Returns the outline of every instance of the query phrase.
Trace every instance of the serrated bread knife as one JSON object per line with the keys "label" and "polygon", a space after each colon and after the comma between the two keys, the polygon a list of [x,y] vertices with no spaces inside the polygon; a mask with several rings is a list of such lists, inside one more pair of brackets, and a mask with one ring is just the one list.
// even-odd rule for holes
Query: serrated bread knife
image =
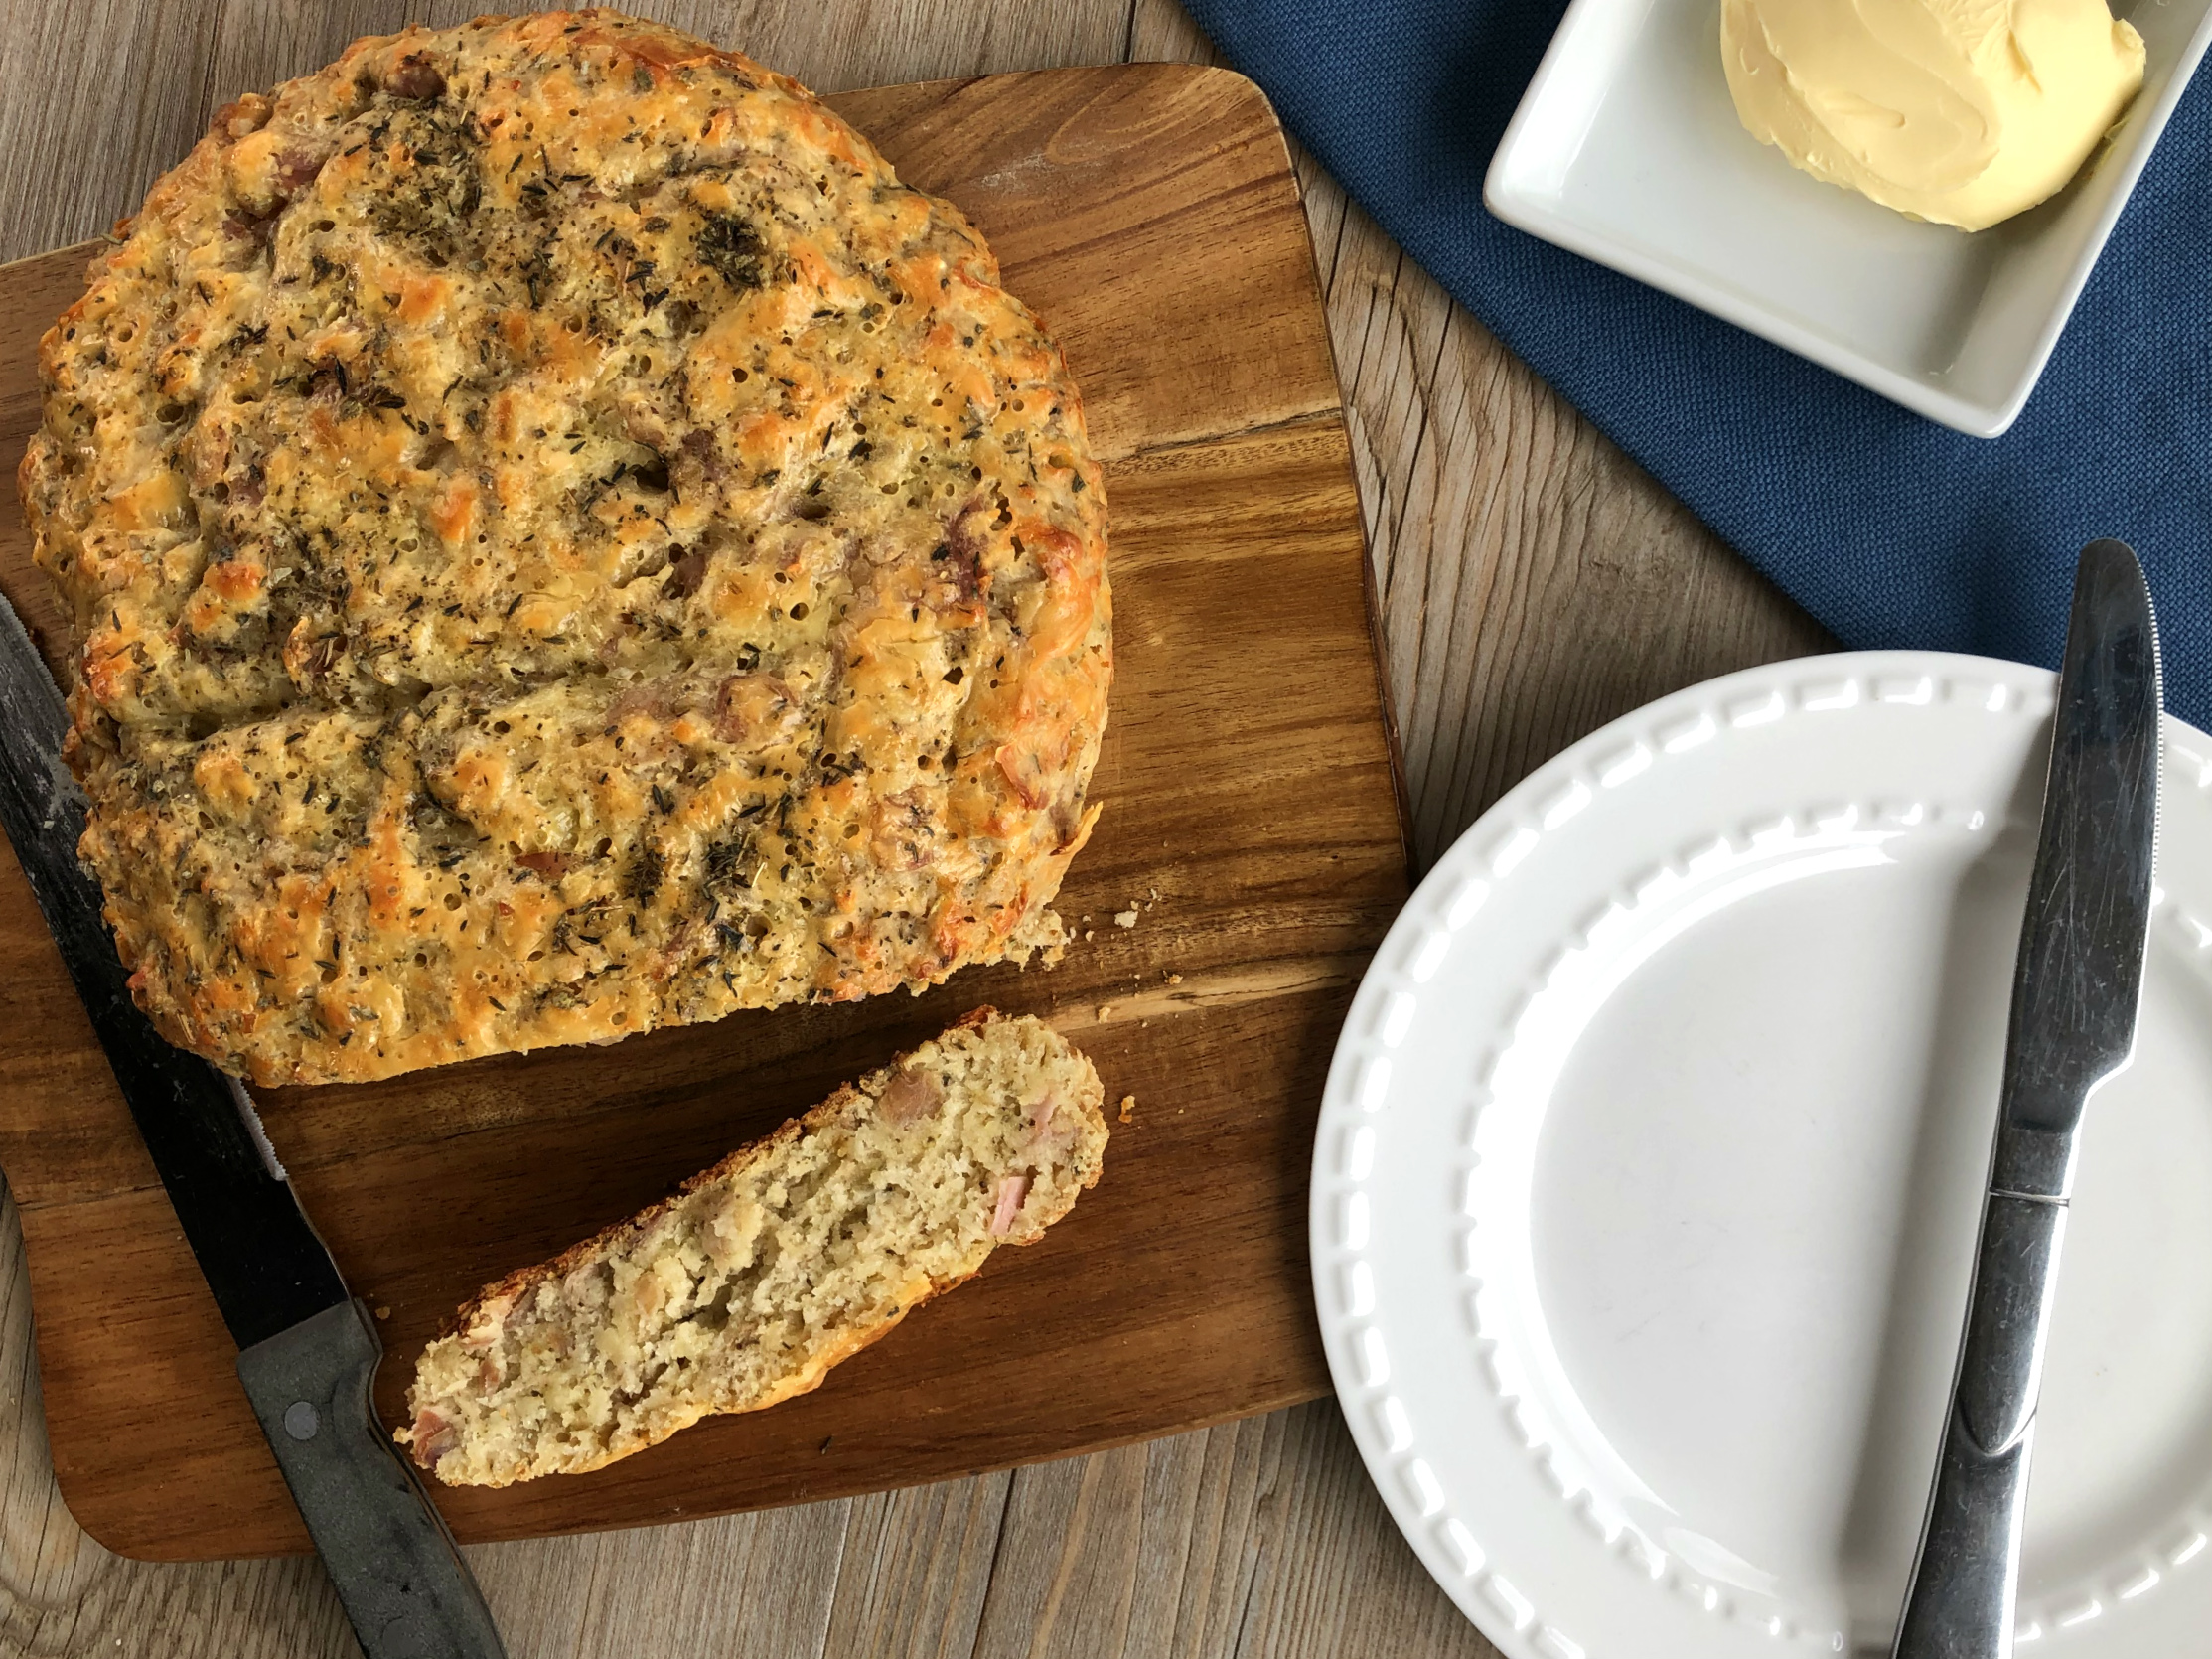
{"label": "serrated bread knife", "polygon": [[2041,824],[2015,972],[1995,1141],[1960,1357],[1934,1484],[1894,1648],[1895,1659],[2008,1659],[2040,1373],[2076,1160],[2078,1127],[2088,1095],[2129,1061],[2135,1039],[2151,906],[2159,773],[2160,678],[2157,638],[2147,585],[2135,553],[2122,542],[2100,539],[2081,554],[2059,683]]}
{"label": "serrated bread knife", "polygon": [[373,1325],[305,1216],[239,1084],[213,1066],[166,1043],[136,1006],[102,913],[100,889],[76,859],[86,803],[60,758],[69,720],[65,702],[18,615],[0,599],[0,818],[220,1310],[238,1345],[237,1373],[368,1659],[505,1659],[498,1632],[447,1527],[375,1419],[369,1388],[382,1350]]}

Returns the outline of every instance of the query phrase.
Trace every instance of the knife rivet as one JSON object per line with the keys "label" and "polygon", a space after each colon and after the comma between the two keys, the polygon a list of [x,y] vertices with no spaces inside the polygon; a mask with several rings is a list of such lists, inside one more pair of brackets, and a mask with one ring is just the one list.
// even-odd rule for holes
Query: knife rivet
{"label": "knife rivet", "polygon": [[319,1431],[319,1415],[314,1405],[305,1399],[292,1403],[285,1411],[282,1422],[287,1434],[295,1440],[304,1441],[312,1439]]}

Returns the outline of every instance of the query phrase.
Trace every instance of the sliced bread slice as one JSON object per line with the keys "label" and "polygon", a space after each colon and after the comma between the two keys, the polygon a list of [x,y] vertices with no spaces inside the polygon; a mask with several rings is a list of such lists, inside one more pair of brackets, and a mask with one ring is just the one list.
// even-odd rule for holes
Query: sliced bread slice
{"label": "sliced bread slice", "polygon": [[1034,1243],[1099,1176],[1107,1134],[1101,1083],[1090,1061],[1034,1017],[1003,1018],[986,1008],[687,1182],[670,1198],[541,1264],[488,1286],[421,1355],[409,1399],[410,1423],[394,1436],[444,1483],[500,1486],[545,1474],[587,1472],[656,1443],[708,1414],[757,1410],[816,1387],[832,1366],[890,1331],[914,1307],[974,1274],[996,1245]]}

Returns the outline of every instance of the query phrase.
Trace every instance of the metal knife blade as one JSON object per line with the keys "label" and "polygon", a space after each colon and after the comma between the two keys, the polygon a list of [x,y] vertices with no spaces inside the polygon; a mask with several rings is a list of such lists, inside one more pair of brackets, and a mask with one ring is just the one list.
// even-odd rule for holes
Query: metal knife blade
{"label": "metal knife blade", "polygon": [[99,887],[76,859],[87,804],[60,757],[70,721],[65,701],[13,606],[0,599],[0,818],[226,1325],[240,1347],[239,1376],[369,1659],[505,1659],[496,1628],[444,1523],[375,1421],[369,1391],[381,1343],[301,1208],[241,1087],[212,1065],[165,1043],[136,1005],[102,914]]}
{"label": "metal knife blade", "polygon": [[2016,967],[1991,1189],[2064,1200],[2071,1190],[2078,1124],[2089,1092],[2127,1061],[2133,1047],[2145,959],[2158,812],[2160,658],[2151,600],[2139,563],[2124,542],[2092,542],[2081,558],[2060,682],[2045,803]]}
{"label": "metal knife blade", "polygon": [[2159,771],[2160,664],[2150,596],[2139,563],[2125,543],[2101,539],[2085,548],[2078,568],[2057,699],[2042,819],[2016,967],[1995,1143],[1950,1415],[1894,1650],[1895,1659],[2007,1659],[2045,1334],[2054,1295],[2083,1109],[2093,1089],[2126,1064],[2134,1047],[2151,908]]}
{"label": "metal knife blade", "polygon": [[130,997],[126,975],[102,916],[100,890],[76,859],[76,845],[84,828],[85,800],[59,757],[70,720],[64,700],[13,607],[0,602],[0,820],[55,939],[226,1323],[243,1349],[349,1298],[341,1276],[278,1169],[250,1106],[234,1079],[163,1041]]}

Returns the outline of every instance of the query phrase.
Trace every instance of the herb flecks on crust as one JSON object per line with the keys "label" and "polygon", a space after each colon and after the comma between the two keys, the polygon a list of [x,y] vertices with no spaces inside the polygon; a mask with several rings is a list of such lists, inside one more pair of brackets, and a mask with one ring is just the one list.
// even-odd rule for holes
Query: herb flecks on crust
{"label": "herb flecks on crust", "polygon": [[958,210],[905,186],[865,141],[791,80],[657,25],[590,11],[362,41],[326,71],[229,107],[90,273],[89,291],[44,339],[45,418],[20,475],[39,555],[74,614],[74,761],[93,803],[85,842],[139,999],[168,1036],[263,1082],[359,1079],[494,1052],[612,1037],[755,1006],[910,988],[1059,937],[1047,905],[1081,840],[1112,668],[1103,493],[1065,365]]}

